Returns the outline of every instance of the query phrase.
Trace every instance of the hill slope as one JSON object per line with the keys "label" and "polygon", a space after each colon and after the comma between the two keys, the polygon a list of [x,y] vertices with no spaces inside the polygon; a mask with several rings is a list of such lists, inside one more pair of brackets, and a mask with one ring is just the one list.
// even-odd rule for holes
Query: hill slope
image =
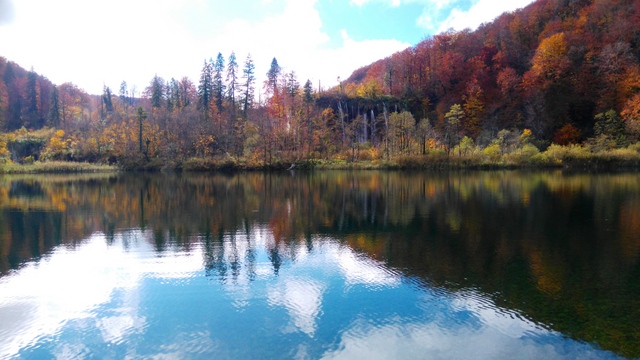
{"label": "hill slope", "polygon": [[485,132],[495,134],[499,129],[530,128],[537,137],[562,141],[562,131],[569,125],[578,129],[583,139],[592,135],[595,115],[613,109],[629,123],[638,120],[640,81],[640,1],[608,0],[538,0],[525,8],[511,13],[505,13],[491,23],[485,24],[475,31],[449,32],[436,35],[404,51],[357,70],[341,85],[347,95],[353,97],[370,97],[388,95],[400,100],[417,118],[426,116],[440,125],[453,104],[461,104],[466,116],[462,124],[464,133],[474,138]]}

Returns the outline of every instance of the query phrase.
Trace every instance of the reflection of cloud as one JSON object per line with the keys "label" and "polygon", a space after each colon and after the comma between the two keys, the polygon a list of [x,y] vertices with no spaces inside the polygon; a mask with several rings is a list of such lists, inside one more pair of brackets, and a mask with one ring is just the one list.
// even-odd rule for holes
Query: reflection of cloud
{"label": "reflection of cloud", "polygon": [[143,328],[142,324],[144,324],[145,319],[129,315],[124,315],[122,316],[114,316],[97,319],[97,326],[100,331],[105,342],[114,343],[118,343],[124,340],[127,335],[134,331],[139,331]]}
{"label": "reflection of cloud", "polygon": [[296,327],[308,335],[312,336],[316,329],[316,319],[320,312],[322,304],[322,294],[324,290],[324,286],[317,282],[309,279],[287,279],[268,292],[268,302],[274,306],[284,306],[288,311],[293,320]]}
{"label": "reflection of cloud", "polygon": [[400,275],[392,272],[382,263],[363,256],[358,256],[351,248],[345,247],[332,249],[331,254],[337,264],[341,270],[348,284],[352,285],[357,284],[363,284],[374,287],[388,287],[399,286],[401,279]]}
{"label": "reflection of cloud", "polygon": [[[516,313],[497,307],[490,298],[473,291],[457,293],[450,297],[442,294],[427,295],[422,299],[425,303],[424,314],[413,319],[402,318],[388,319],[386,323],[360,319],[353,322],[350,327],[343,332],[340,342],[335,349],[325,353],[323,359],[411,359],[418,358],[441,359],[468,359],[472,353],[474,359],[599,359],[607,355],[585,343],[567,341],[557,334],[542,328],[523,318]],[[610,358],[617,358],[612,354],[608,354]]]}
{"label": "reflection of cloud", "polygon": [[[236,344],[228,338],[246,331],[245,323],[236,320],[235,315],[250,307],[247,316],[264,310],[265,325],[250,335],[257,339],[275,335],[270,325],[286,319],[279,335],[289,341],[297,341],[306,334],[310,339],[296,343],[288,355],[297,358],[318,357],[326,348],[314,336],[334,331],[338,345],[324,354],[326,358],[468,358],[470,353],[475,358],[583,358],[607,356],[588,345],[564,339],[561,335],[544,329],[510,311],[502,310],[485,294],[473,290],[451,293],[437,289],[426,289],[402,282],[402,275],[332,239],[315,239],[311,245],[303,241],[293,244],[281,253],[285,263],[278,275],[260,269],[270,266],[268,251],[274,243],[271,235],[263,229],[256,229],[252,237],[238,235],[223,242],[225,262],[238,261],[238,272],[225,274],[219,284],[205,283],[193,288],[189,296],[211,296],[216,301],[229,301],[231,306],[191,309],[184,309],[185,314],[204,316],[182,317],[179,324],[170,323],[164,338],[159,338],[155,329],[146,334],[149,324],[157,324],[154,309],[173,303],[154,298],[156,288],[142,281],[149,278],[154,285],[182,286],[195,276],[205,276],[200,259],[205,258],[205,245],[194,245],[187,253],[174,248],[159,255],[148,240],[149,233],[134,231],[118,234],[115,246],[107,246],[103,236],[94,236],[72,250],[60,246],[40,263],[30,263],[0,281],[0,358],[15,356],[22,349],[28,350],[38,342],[52,340],[52,355],[62,358],[80,358],[91,354],[88,339],[76,335],[87,331],[91,343],[103,341],[106,346],[126,344],[132,358],[140,357],[135,350],[157,352],[145,357],[158,359],[211,358],[233,351],[230,347]],[[364,285],[357,304],[329,321],[320,321],[323,311],[334,310],[347,298],[339,291],[355,285]],[[135,240],[127,252],[120,242],[126,235]],[[397,298],[396,306],[389,308],[379,300]],[[206,311],[219,312],[233,310],[207,319]],[[249,280],[252,266],[258,269],[254,277]],[[255,258],[241,255],[249,251],[255,252]],[[372,290],[382,293],[383,297],[371,296]],[[235,275],[238,281],[226,281]]]}
{"label": "reflection of cloud", "polygon": [[490,327],[483,327],[477,331],[466,327],[456,331],[445,331],[434,323],[400,323],[376,327],[360,322],[344,333],[337,349],[324,354],[324,359],[416,359],[420,358],[439,359],[469,359],[471,354],[473,359],[594,359],[601,358],[603,354],[595,350],[589,345],[576,342],[552,344],[540,344],[535,337],[510,337]]}
{"label": "reflection of cloud", "polygon": [[[106,264],[122,261],[122,253],[107,250],[104,239],[94,238],[85,245],[70,251],[61,247],[47,258],[37,263],[30,263],[13,275],[0,279],[0,308],[3,314],[8,313],[19,315],[8,321],[3,317],[0,327],[0,357],[16,354],[18,350],[41,336],[55,333],[69,320],[89,317],[91,312],[96,306],[109,300],[111,292],[118,282],[118,274],[104,271]],[[11,308],[15,311],[6,311]]]}
{"label": "reflection of cloud", "polygon": [[472,291],[464,291],[456,294],[451,305],[454,309],[470,311],[478,318],[481,323],[486,324],[505,335],[515,338],[521,337],[534,332],[545,330],[530,321],[511,311],[498,308],[492,300],[480,293]]}
{"label": "reflection of cloud", "polygon": [[53,353],[56,359],[82,359],[86,357],[89,353],[89,349],[84,345],[80,343],[65,343],[57,345]]}
{"label": "reflection of cloud", "polygon": [[211,338],[211,334],[206,330],[193,330],[195,331],[178,333],[172,341],[171,343],[160,346],[162,352],[153,356],[147,357],[151,359],[170,359],[205,358],[213,359],[215,357],[218,346]]}
{"label": "reflection of cloud", "polygon": [[[107,246],[103,235],[94,235],[84,244],[71,249],[60,247],[41,261],[29,263],[14,273],[0,279],[0,312],[2,316],[0,323],[0,358],[13,356],[22,348],[32,345],[39,337],[56,335],[67,322],[78,319],[95,319],[96,309],[112,299],[114,291],[120,290],[124,302],[118,313],[96,319],[96,324],[105,342],[117,343],[133,332],[140,332],[144,328],[145,318],[138,315],[139,301],[137,291],[142,278],[191,278],[193,271],[201,269],[202,265],[191,256],[180,254],[158,258],[149,244],[143,241],[139,242],[135,251],[125,252],[122,246]],[[72,354],[82,350],[74,345],[60,346],[55,349],[62,354]],[[133,238],[140,238],[145,235],[141,232],[133,232]]]}

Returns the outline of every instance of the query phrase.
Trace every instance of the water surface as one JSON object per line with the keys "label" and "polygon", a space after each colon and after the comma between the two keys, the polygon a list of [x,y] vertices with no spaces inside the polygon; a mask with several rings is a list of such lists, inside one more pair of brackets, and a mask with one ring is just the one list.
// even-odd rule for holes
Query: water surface
{"label": "water surface", "polygon": [[474,172],[420,173],[380,172],[285,172],[224,175],[109,175],[0,177],[0,358],[335,358],[552,359],[640,357],[640,174],[564,174],[560,172]]}

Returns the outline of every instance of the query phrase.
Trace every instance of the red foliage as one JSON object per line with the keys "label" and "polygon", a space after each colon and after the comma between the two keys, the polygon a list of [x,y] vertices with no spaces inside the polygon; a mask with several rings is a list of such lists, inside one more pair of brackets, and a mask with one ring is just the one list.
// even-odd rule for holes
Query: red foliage
{"label": "red foliage", "polygon": [[580,139],[580,131],[576,127],[571,124],[567,124],[556,131],[553,138],[553,142],[559,145],[566,145],[578,143]]}
{"label": "red foliage", "polygon": [[[373,78],[383,85],[384,92],[405,102],[417,97],[419,102],[427,98],[433,109],[448,109],[452,103],[463,102],[470,82],[476,83],[482,92],[485,109],[479,123],[482,128],[492,123],[487,120],[512,118],[511,123],[524,125],[521,121],[536,128],[537,135],[550,139],[554,137],[552,130],[561,128],[564,123],[571,122],[582,127],[592,123],[596,113],[613,108],[620,112],[630,97],[638,92],[634,75],[638,66],[640,22],[640,1],[600,0],[580,0],[570,1],[538,0],[523,9],[501,15],[492,23],[482,25],[476,31],[446,32],[433,36],[410,48],[355,72],[350,79],[357,84],[366,82]],[[603,58],[614,44],[620,48],[627,46],[635,56],[632,62],[618,62],[613,76],[604,66]]]}

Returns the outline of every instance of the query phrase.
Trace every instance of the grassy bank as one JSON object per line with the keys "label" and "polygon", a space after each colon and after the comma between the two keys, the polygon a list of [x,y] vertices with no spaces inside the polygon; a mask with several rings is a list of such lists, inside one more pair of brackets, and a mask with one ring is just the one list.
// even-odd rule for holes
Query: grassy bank
{"label": "grassy bank", "polygon": [[387,170],[448,169],[485,169],[560,168],[593,170],[640,169],[640,145],[636,144],[625,148],[612,149],[595,151],[587,146],[577,145],[560,146],[552,145],[543,152],[532,146],[526,146],[509,151],[501,151],[497,149],[483,149],[475,147],[461,151],[453,151],[448,154],[443,151],[432,151],[424,155],[406,155],[374,159],[369,158],[335,159],[280,160],[269,163],[252,162],[241,158],[223,157],[206,159],[194,158],[178,164],[173,164],[168,170],[188,171],[263,170],[287,170],[293,165],[296,170]]}
{"label": "grassy bank", "polygon": [[118,167],[114,166],[86,163],[73,162],[55,161],[50,162],[36,162],[29,164],[17,164],[13,163],[3,164],[0,165],[0,174],[24,174],[47,173],[91,173],[114,172],[118,171]]}
{"label": "grassy bank", "polygon": [[640,143],[623,148],[598,150],[582,145],[571,145],[565,146],[551,145],[542,153],[536,147],[527,145],[507,151],[495,147],[491,148],[470,147],[462,150],[457,148],[448,153],[442,150],[433,150],[424,155],[407,155],[373,158],[362,152],[366,156],[340,157],[329,159],[306,159],[298,160],[285,157],[276,157],[270,162],[259,161],[227,155],[208,158],[192,158],[182,161],[173,159],[147,158],[140,156],[120,159],[117,166],[103,165],[88,163],[56,161],[21,164],[8,163],[0,165],[0,174],[57,173],[88,173],[126,171],[210,172],[231,171],[286,170],[292,168],[298,170],[411,170],[428,169],[437,170],[460,169],[480,169],[562,168],[582,170],[640,169]]}

